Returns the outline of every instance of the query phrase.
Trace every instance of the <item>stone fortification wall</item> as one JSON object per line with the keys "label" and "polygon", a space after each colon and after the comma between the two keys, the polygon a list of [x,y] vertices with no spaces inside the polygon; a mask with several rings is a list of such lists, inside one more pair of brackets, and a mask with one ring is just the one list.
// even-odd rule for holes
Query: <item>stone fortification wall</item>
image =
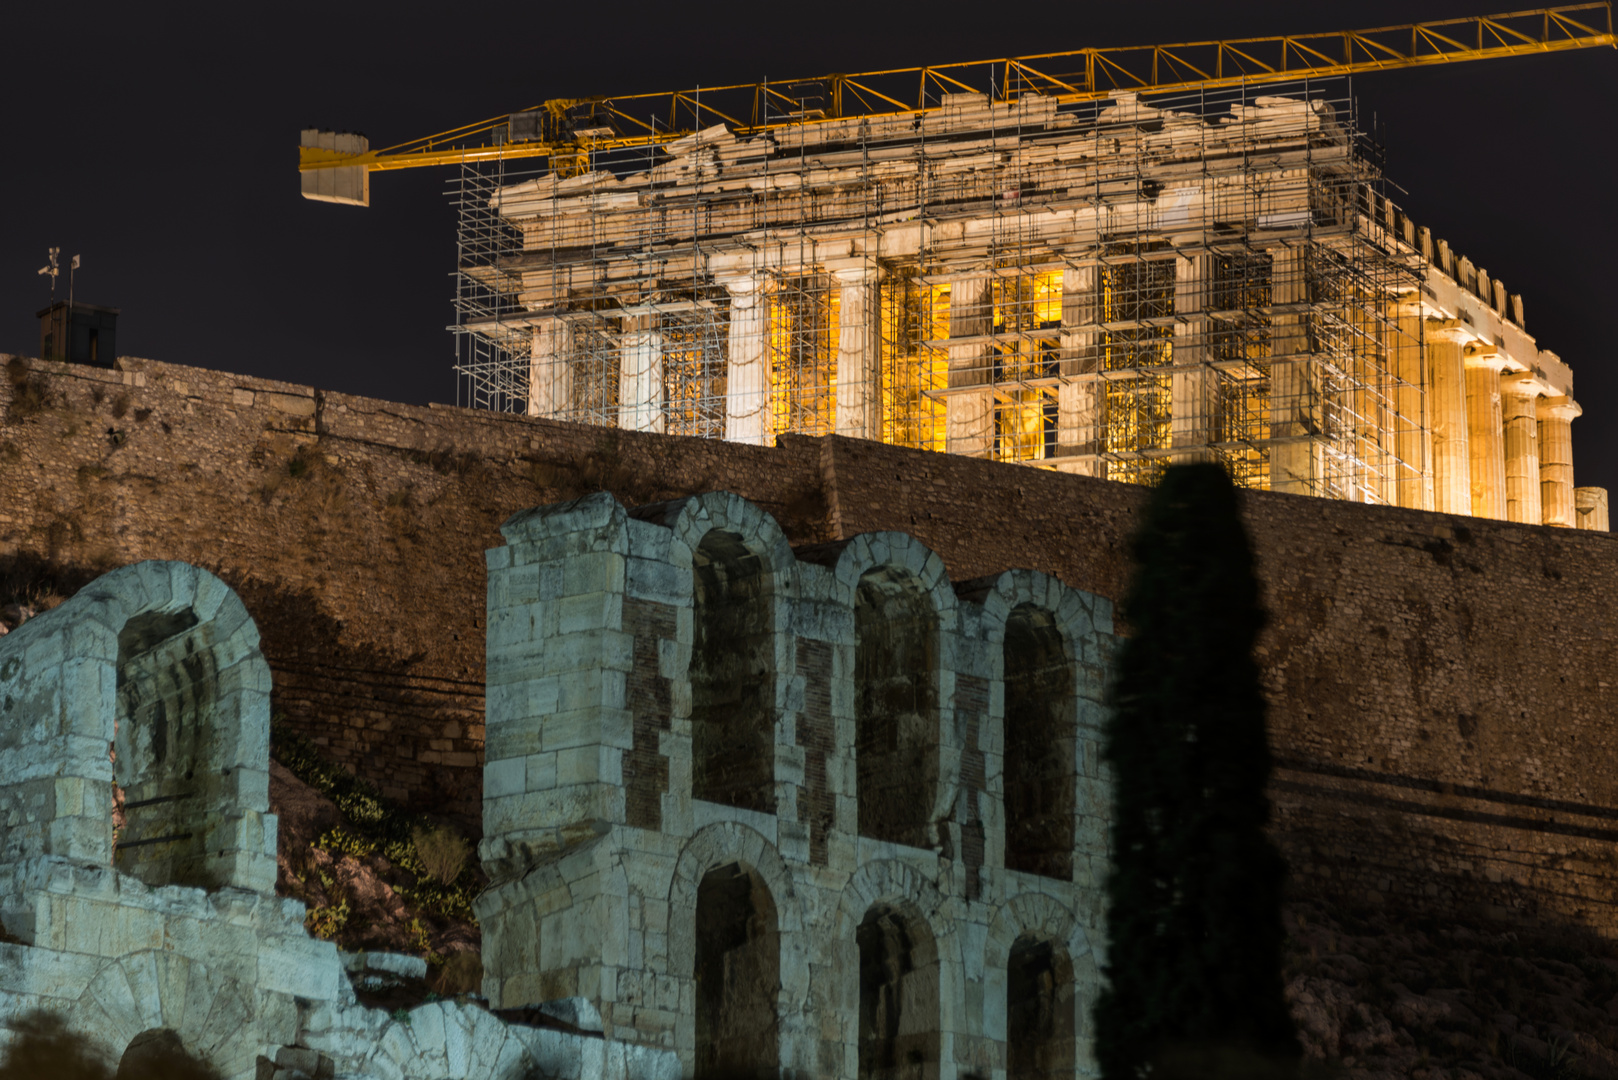
{"label": "stone fortification wall", "polygon": [[[1126,540],[1145,491],[1135,487],[841,439],[786,438],[774,449],[613,431],[442,408],[417,408],[148,361],[126,360],[113,372],[42,363],[0,382],[0,562],[15,578],[46,571],[68,588],[97,568],[145,558],[182,558],[210,568],[240,593],[259,625],[275,682],[274,707],[351,768],[409,802],[448,806],[477,822],[482,729],[484,550],[500,545],[498,526],[512,512],[605,488],[631,507],[707,490],[733,490],[775,516],[792,545],[822,543],[880,529],[907,532],[939,554],[955,582],[1026,566],[1103,597],[1120,598],[1127,575]],[[1260,648],[1272,706],[1278,834],[1299,884],[1347,900],[1580,921],[1612,934],[1613,843],[1618,836],[1618,754],[1610,673],[1618,643],[1618,547],[1609,535],[1252,492],[1243,497],[1273,619]]]}

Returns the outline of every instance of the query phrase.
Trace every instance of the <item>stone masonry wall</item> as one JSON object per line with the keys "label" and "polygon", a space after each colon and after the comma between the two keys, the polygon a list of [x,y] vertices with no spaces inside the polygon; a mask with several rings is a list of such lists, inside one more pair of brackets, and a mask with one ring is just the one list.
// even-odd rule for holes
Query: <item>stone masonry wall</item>
{"label": "stone masonry wall", "polygon": [[[209,568],[240,593],[260,627],[274,680],[274,707],[337,759],[409,803],[448,807],[476,827],[482,730],[484,550],[500,544],[498,526],[511,512],[607,488],[629,507],[719,488],[736,492],[775,516],[793,545],[818,544],[881,529],[905,531],[938,552],[955,582],[1027,566],[1099,595],[1121,599],[1128,573],[1126,541],[1145,491],[1125,485],[842,439],[786,438],[774,449],[631,433],[439,407],[421,408],[128,358],[114,371],[38,363],[0,380],[0,584],[73,588],[103,568],[144,558],[184,559]],[[1242,496],[1272,618],[1259,650],[1271,701],[1277,827],[1298,885],[1350,901],[1581,922],[1613,935],[1614,841],[1618,839],[1618,676],[1618,545],[1611,536],[1265,493]]]}

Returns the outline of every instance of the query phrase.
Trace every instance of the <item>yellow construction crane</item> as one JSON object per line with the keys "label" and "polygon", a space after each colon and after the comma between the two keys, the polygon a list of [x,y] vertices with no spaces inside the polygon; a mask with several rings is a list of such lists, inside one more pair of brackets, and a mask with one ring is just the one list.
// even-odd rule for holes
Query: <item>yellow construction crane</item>
{"label": "yellow construction crane", "polygon": [[580,171],[595,151],[659,145],[721,123],[746,136],[788,126],[854,117],[930,112],[940,107],[941,93],[990,91],[999,102],[1034,93],[1064,102],[1103,98],[1121,92],[1155,92],[1197,86],[1255,85],[1603,46],[1616,47],[1610,1],[1354,31],[1072,51],[931,66],[639,94],[559,99],[374,151],[363,136],[316,130],[303,131],[299,165],[305,198],[368,206],[371,171],[549,156],[561,172]]}

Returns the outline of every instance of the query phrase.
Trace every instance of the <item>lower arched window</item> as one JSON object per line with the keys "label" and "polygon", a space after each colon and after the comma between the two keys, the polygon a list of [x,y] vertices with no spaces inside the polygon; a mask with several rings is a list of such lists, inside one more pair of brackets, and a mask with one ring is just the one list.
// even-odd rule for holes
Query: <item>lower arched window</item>
{"label": "lower arched window", "polygon": [[777,1075],[779,1067],[777,1010],[780,986],[779,964],[780,950],[776,907],[767,886],[756,872],[738,862],[711,869],[699,883],[695,919],[696,1043],[696,1078],[746,1078]]}
{"label": "lower arched window", "polygon": [[913,914],[887,904],[872,907],[857,930],[860,989],[858,1072],[859,1080],[927,1080],[937,1075],[940,1056],[939,1023],[939,970],[934,939],[924,921]]}
{"label": "lower arched window", "polygon": [[1072,968],[1064,949],[1052,942],[1025,934],[1014,941],[1007,963],[1007,1080],[1047,1080],[1059,1076],[1070,1078],[1074,1075],[1075,1009]]}

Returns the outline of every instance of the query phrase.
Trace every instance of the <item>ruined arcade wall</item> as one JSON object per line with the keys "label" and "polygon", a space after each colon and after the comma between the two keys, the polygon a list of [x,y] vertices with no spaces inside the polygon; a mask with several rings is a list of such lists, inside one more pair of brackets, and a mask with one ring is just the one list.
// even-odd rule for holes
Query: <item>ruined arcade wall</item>
{"label": "ruined arcade wall", "polygon": [[[0,585],[70,590],[100,569],[143,558],[183,559],[209,568],[239,592],[259,625],[275,682],[275,708],[341,762],[409,804],[448,808],[475,828],[479,811],[484,631],[484,549],[499,545],[498,525],[513,511],[606,488],[629,506],[717,488],[734,491],[773,514],[796,546],[886,529],[908,532],[938,552],[955,582],[1028,566],[1086,591],[1121,599],[1128,571],[1126,542],[1145,491],[1131,486],[842,439],[787,438],[774,449],[631,433],[440,407],[421,408],[130,358],[115,372],[40,363],[0,381]],[[1353,902],[1409,905],[1443,914],[1493,913],[1578,922],[1618,934],[1608,901],[1618,880],[1618,722],[1613,705],[1618,629],[1618,545],[1610,535],[1250,492],[1243,499],[1273,620],[1259,648],[1271,701],[1278,834],[1299,886]]]}

